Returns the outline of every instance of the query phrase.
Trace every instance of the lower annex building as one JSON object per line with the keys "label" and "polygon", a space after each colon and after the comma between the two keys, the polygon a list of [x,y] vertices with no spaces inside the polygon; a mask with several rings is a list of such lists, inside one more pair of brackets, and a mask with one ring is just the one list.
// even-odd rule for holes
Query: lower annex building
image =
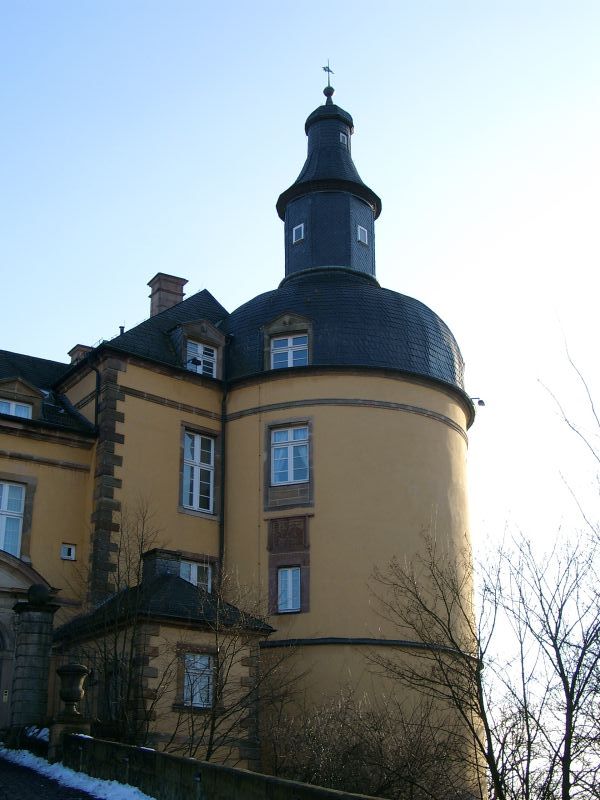
{"label": "lower annex building", "polygon": [[[309,699],[331,696],[346,684],[377,693],[377,679],[370,674],[363,656],[370,649],[388,646],[399,634],[376,612],[369,586],[374,567],[386,565],[393,556],[410,559],[421,550],[423,532],[434,528],[458,557],[468,532],[466,470],[467,432],[475,413],[463,385],[463,359],[450,329],[423,303],[381,287],[375,277],[375,225],[382,202],[360,178],[351,156],[352,116],[332,102],[333,88],[325,88],[326,101],[307,118],[308,156],[297,180],[278,198],[277,211],[285,226],[285,275],[278,288],[259,296],[230,313],[205,289],[184,300],[184,279],[160,272],[151,281],[151,314],[145,322],[94,348],[74,346],[70,365],[0,350],[0,693],[0,727],[14,722],[13,669],[15,604],[33,583],[46,586],[57,608],[54,620],[55,652],[89,658],[92,643],[106,658],[95,663],[96,713],[111,719],[122,710],[122,677],[114,653],[124,646],[125,631],[132,630],[143,692],[129,701],[154,708],[145,720],[159,745],[175,735],[182,744],[193,735],[183,717],[240,700],[238,689],[226,696],[215,668],[221,657],[215,642],[215,619],[225,640],[244,632],[233,673],[236,687],[251,685],[258,650],[272,654],[292,643]],[[255,742],[248,723],[229,733],[244,760],[244,741]]]}

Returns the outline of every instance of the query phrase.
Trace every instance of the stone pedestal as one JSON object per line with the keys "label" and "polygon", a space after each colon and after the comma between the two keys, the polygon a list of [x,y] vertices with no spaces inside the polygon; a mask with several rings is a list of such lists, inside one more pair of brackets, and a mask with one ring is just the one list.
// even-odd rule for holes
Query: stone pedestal
{"label": "stone pedestal", "polygon": [[11,712],[11,727],[16,728],[32,725],[43,727],[47,719],[49,664],[53,631],[53,617],[59,605],[49,602],[49,593],[35,590],[39,587],[31,587],[28,595],[29,601],[17,603],[13,609],[16,615],[16,637]]}

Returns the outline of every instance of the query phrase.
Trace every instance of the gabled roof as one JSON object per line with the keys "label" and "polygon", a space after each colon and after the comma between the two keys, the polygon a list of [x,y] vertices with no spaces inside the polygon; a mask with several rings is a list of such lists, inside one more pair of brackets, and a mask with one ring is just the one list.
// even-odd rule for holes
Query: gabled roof
{"label": "gabled roof", "polygon": [[121,351],[174,366],[182,366],[170,334],[180,324],[194,320],[206,319],[215,325],[227,316],[228,312],[213,296],[206,288],[170,308],[148,319],[104,344]]}
{"label": "gabled roof", "polygon": [[[31,420],[18,418],[19,423],[30,425],[44,425],[88,434],[93,433],[95,427],[73,407],[66,397],[51,390],[52,385],[57,381],[70,369],[71,365],[7,351],[0,350],[0,380],[20,380],[41,391],[43,398],[41,404],[41,418]],[[10,419],[14,421],[15,417],[8,415],[0,415],[5,419]]]}
{"label": "gabled roof", "polygon": [[180,577],[172,575],[159,575],[151,580],[134,587],[127,588],[113,595],[91,612],[77,617],[57,629],[54,634],[55,642],[96,634],[115,624],[125,624],[137,618],[144,617],[195,625],[213,630],[220,628],[224,630],[238,628],[264,635],[270,634],[274,630],[268,624],[194,585]]}
{"label": "gabled roof", "polygon": [[0,379],[7,378],[20,378],[32,385],[41,389],[49,390],[58,379],[70,368],[70,364],[63,363],[7,351],[0,349]]}

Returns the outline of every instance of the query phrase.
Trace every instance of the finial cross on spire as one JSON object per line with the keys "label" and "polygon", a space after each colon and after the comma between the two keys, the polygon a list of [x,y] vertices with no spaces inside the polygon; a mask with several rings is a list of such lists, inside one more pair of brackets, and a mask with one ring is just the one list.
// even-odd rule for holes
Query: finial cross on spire
{"label": "finial cross on spire", "polygon": [[327,65],[322,67],[323,71],[325,71],[327,74],[328,83],[328,87],[330,87],[330,76],[331,74],[335,74],[329,65],[329,60],[328,58]]}

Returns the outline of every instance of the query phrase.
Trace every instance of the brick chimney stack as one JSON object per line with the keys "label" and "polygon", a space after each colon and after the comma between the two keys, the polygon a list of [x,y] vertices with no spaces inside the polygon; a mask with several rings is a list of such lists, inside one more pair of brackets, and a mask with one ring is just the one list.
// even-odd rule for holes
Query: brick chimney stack
{"label": "brick chimney stack", "polygon": [[183,300],[184,296],[183,287],[187,284],[188,280],[178,277],[159,272],[147,283],[151,290],[151,303],[150,316],[153,316],[177,304]]}

